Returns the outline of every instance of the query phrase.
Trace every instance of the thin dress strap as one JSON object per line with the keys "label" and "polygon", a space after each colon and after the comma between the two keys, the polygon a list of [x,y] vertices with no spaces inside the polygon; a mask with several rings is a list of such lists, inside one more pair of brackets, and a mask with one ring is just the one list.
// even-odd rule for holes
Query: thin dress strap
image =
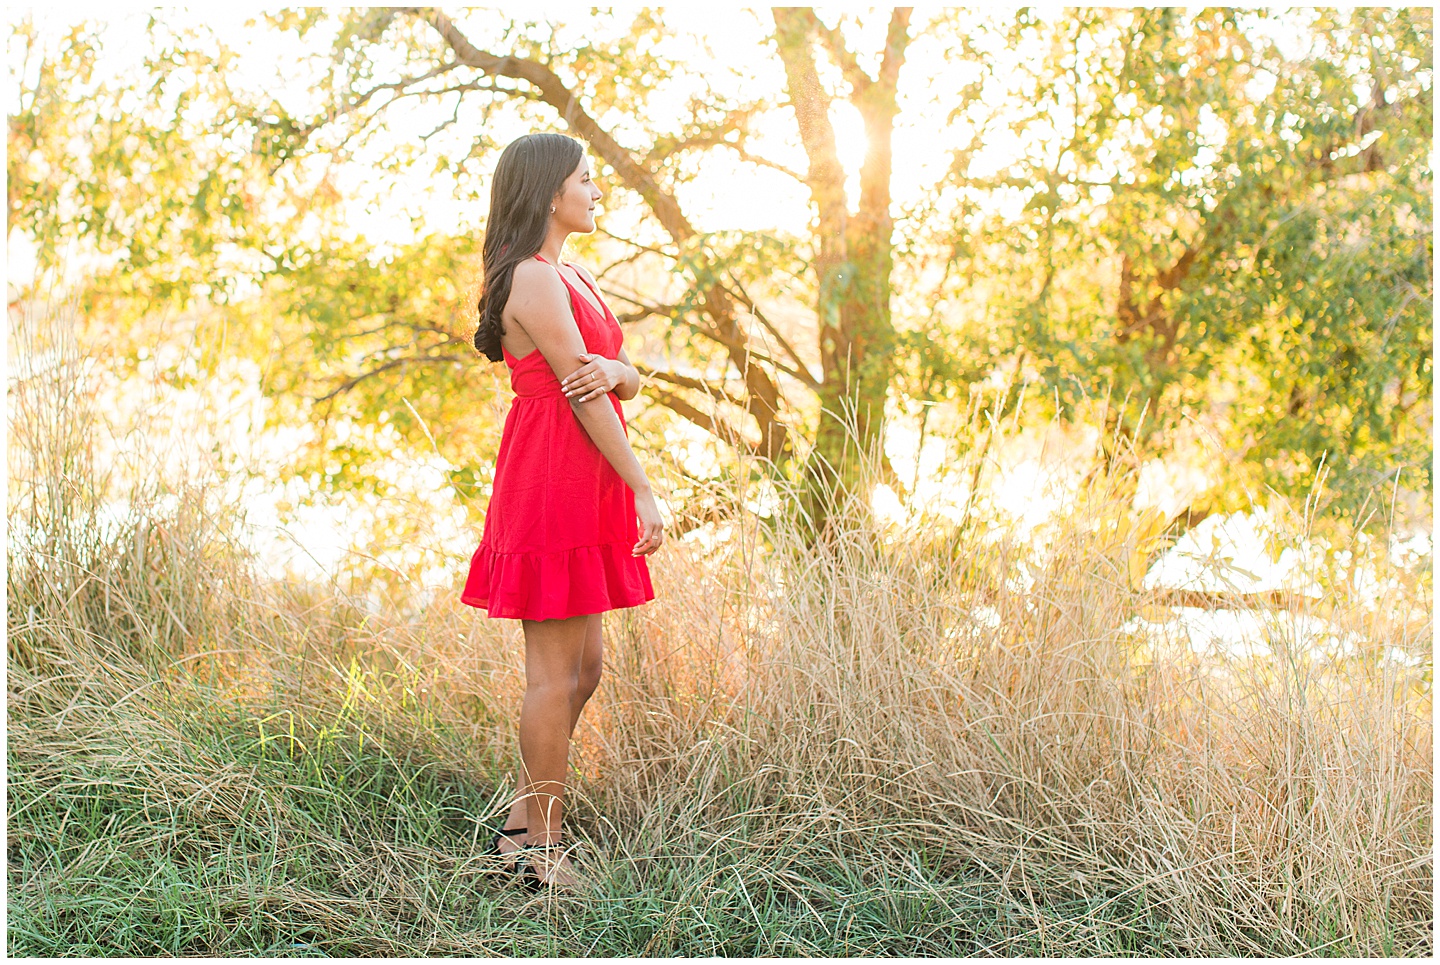
{"label": "thin dress strap", "polygon": [[[595,295],[596,300],[599,304],[599,308],[592,304],[584,296],[579,296],[581,301],[594,310],[603,318],[607,316],[607,311],[604,300],[597,291],[579,271],[574,272]],[[552,265],[537,253],[535,258],[552,267],[571,293],[573,299],[578,295],[574,287],[560,270],[558,265]],[[572,271],[576,270],[572,267]]]}
{"label": "thin dress strap", "polygon": [[585,274],[571,266],[576,275],[595,296],[596,301],[599,306],[597,310],[603,319],[609,314],[608,307],[595,285],[590,282]]}
{"label": "thin dress strap", "polygon": [[575,273],[595,295],[598,302],[603,306],[604,302],[597,288],[589,280],[587,276],[571,266]]}

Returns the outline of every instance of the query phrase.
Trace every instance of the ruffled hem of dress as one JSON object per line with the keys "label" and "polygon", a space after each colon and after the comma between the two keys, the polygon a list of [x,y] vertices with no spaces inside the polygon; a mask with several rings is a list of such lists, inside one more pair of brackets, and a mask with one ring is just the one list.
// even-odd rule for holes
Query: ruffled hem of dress
{"label": "ruffled hem of dress", "polygon": [[632,556],[630,544],[610,543],[548,553],[496,553],[483,543],[473,555],[466,585],[460,598],[463,603],[487,611],[489,617],[536,620],[562,619],[640,605],[655,598],[645,559]]}

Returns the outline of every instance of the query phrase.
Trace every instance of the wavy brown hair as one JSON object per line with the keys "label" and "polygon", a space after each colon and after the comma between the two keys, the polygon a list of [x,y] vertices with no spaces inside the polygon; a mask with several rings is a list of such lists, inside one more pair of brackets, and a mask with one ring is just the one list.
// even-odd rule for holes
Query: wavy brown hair
{"label": "wavy brown hair", "polygon": [[563,184],[580,163],[584,149],[579,141],[563,134],[539,133],[524,136],[510,143],[501,154],[493,180],[483,248],[483,279],[478,304],[479,321],[473,339],[476,349],[492,361],[501,361],[502,313],[510,295],[514,266],[536,254],[545,240],[552,202]]}

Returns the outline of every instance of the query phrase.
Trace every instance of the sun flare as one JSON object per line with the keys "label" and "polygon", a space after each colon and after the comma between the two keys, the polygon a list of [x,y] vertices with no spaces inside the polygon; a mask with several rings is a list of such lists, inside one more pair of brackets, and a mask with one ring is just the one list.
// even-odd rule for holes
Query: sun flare
{"label": "sun flare", "polygon": [[830,106],[829,115],[834,132],[838,159],[846,175],[846,188],[847,204],[853,208],[859,204],[860,173],[868,147],[868,142],[863,119],[858,109],[849,102],[837,99]]}

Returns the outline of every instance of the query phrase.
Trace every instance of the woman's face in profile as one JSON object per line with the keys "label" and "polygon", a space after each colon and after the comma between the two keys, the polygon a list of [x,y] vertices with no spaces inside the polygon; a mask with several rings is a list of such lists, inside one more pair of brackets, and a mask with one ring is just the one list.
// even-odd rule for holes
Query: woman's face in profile
{"label": "woman's face in profile", "polygon": [[594,212],[596,203],[603,195],[592,181],[587,158],[582,156],[578,165],[564,183],[554,202],[555,210],[551,217],[552,223],[568,231],[587,233],[595,229]]}

